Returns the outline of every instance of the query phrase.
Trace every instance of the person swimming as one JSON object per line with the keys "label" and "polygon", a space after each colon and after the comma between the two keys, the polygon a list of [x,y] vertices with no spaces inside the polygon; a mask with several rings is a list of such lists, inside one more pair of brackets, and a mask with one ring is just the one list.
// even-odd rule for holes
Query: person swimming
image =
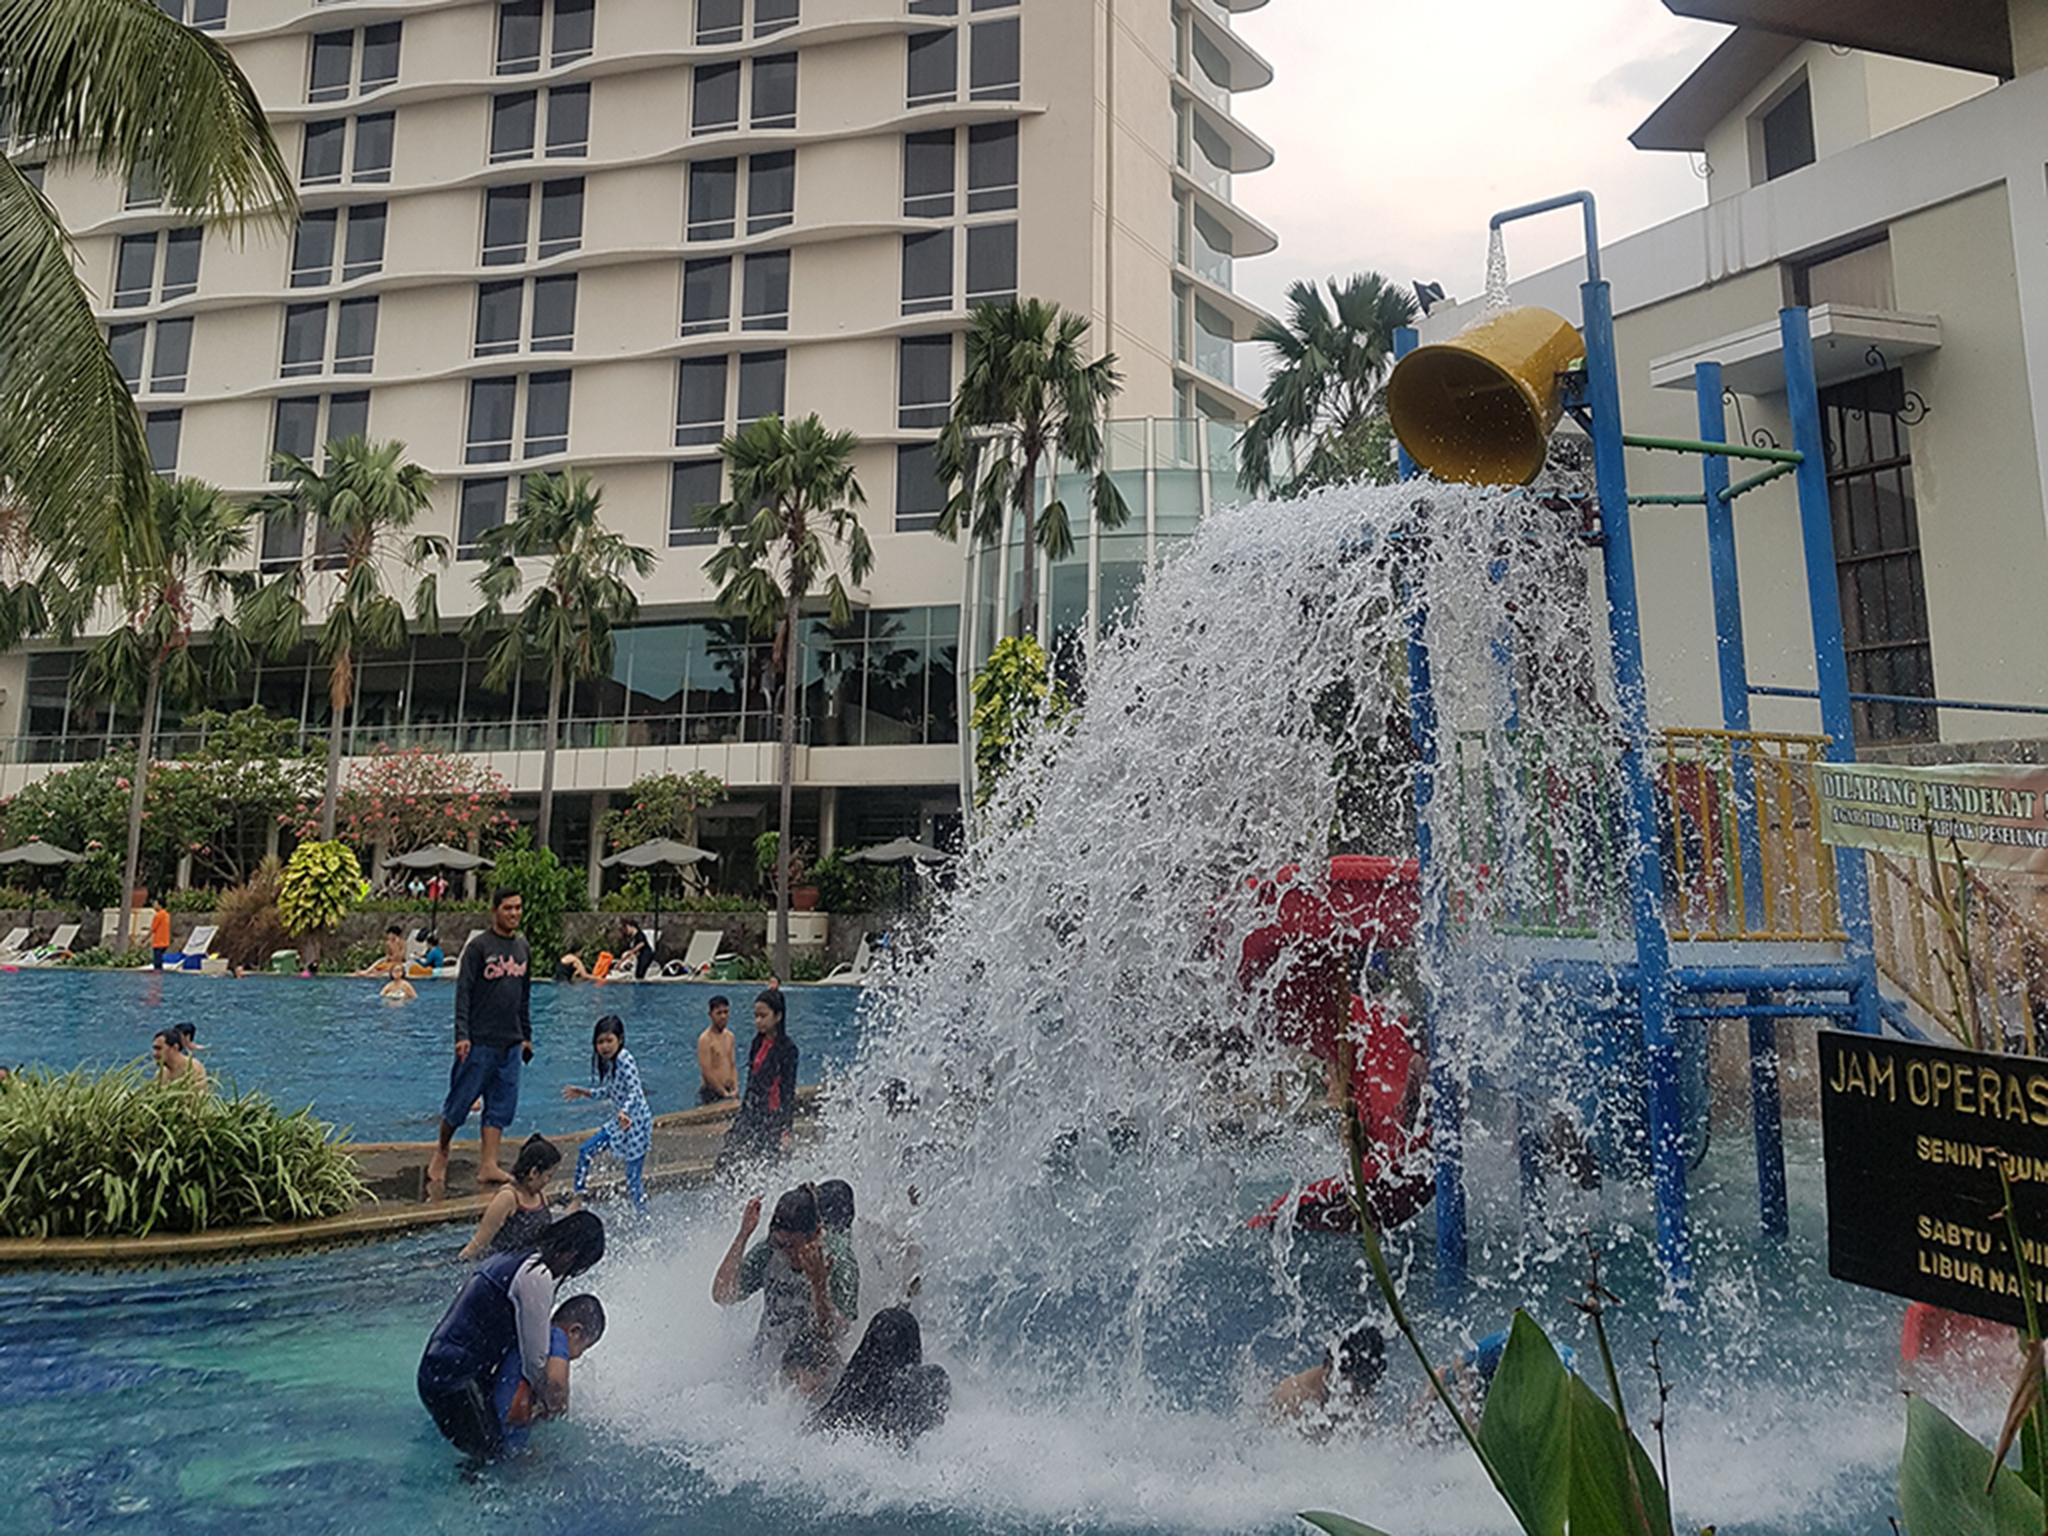
{"label": "person swimming", "polygon": [[810,1422],[810,1428],[826,1433],[855,1433],[893,1440],[904,1446],[943,1423],[951,1404],[950,1378],[942,1366],[923,1362],[920,1326],[909,1310],[894,1306],[876,1313],[830,1397]]}
{"label": "person swimming", "polygon": [[1375,1326],[1360,1324],[1345,1335],[1333,1349],[1326,1349],[1321,1364],[1282,1379],[1269,1394],[1269,1410],[1275,1418],[1301,1421],[1306,1425],[1336,1417],[1339,1411],[1353,1412],[1371,1397],[1386,1371],[1386,1345],[1384,1335]]}

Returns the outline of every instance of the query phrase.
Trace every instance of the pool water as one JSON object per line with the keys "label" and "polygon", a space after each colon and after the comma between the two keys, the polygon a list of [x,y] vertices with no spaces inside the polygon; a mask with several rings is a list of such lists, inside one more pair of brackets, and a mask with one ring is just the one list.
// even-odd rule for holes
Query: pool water
{"label": "pool water", "polygon": [[[1118,1398],[969,1361],[958,1340],[927,1339],[928,1351],[955,1369],[955,1413],[910,1454],[805,1435],[795,1409],[751,1390],[743,1366],[755,1309],[711,1306],[709,1280],[731,1236],[735,1197],[701,1191],[658,1196],[644,1226],[607,1213],[612,1251],[587,1280],[610,1311],[609,1335],[576,1370],[572,1417],[537,1429],[529,1456],[466,1477],[417,1404],[412,1378],[423,1339],[462,1280],[455,1231],[312,1255],[149,1271],[0,1277],[0,1375],[8,1397],[0,1464],[8,1533],[101,1532],[396,1535],[490,1531],[508,1536],[830,1530],[861,1536],[1034,1532],[1288,1532],[1298,1508],[1344,1509],[1402,1536],[1467,1536],[1508,1530],[1498,1503],[1461,1449],[1419,1445],[1393,1421],[1368,1440],[1319,1445],[1264,1423],[1254,1405],[1277,1374],[1313,1361],[1310,1337],[1275,1337],[1262,1242],[1248,1233],[1217,1248],[1180,1301],[1181,1321],[1156,1341],[1152,1391]],[[1647,1243],[1625,1225],[1608,1228],[1607,1282],[1625,1298],[1612,1329],[1638,1420],[1648,1417],[1647,1340],[1657,1333],[1675,1390],[1670,1407],[1672,1475],[1686,1520],[1772,1536],[1881,1536],[1903,1421],[1894,1381],[1898,1304],[1828,1281],[1818,1252],[1818,1181],[1805,1146],[1793,1171],[1797,1234],[1788,1249],[1761,1252],[1740,1237],[1707,1244],[1701,1256],[1702,1323],[1658,1311]],[[1520,1300],[1587,1361],[1591,1338],[1570,1305],[1583,1264],[1575,1244],[1533,1247],[1494,1233],[1474,1263],[1492,1281],[1466,1316],[1498,1322]],[[1357,1249],[1346,1239],[1302,1237],[1288,1263],[1292,1281],[1318,1318],[1362,1306]],[[1749,1192],[1739,1153],[1711,1156],[1697,1184],[1703,1230],[1745,1233]],[[1431,1312],[1426,1225],[1396,1240],[1395,1255],[1432,1344],[1447,1352],[1480,1328]],[[1383,1396],[1396,1422],[1421,1378],[1397,1343]]]}
{"label": "pool water", "polygon": [[[416,1002],[386,1003],[373,980],[335,977],[230,977],[59,969],[0,971],[0,1064],[109,1068],[149,1054],[153,1033],[173,1023],[193,1022],[208,1073],[242,1090],[259,1090],[288,1110],[311,1104],[319,1116],[364,1141],[432,1139],[452,1057],[453,980],[418,981]],[[604,1013],[620,1015],[652,1107],[658,1114],[695,1106],[699,1080],[694,1051],[710,998],[723,994],[734,1002],[732,1025],[744,1038],[752,1033],[753,984],[671,983],[597,986],[537,983],[531,1006],[536,1059],[524,1071],[516,1136],[587,1129],[595,1123],[590,1106],[562,1101],[560,1087],[588,1079],[591,1026]],[[800,1048],[799,1081],[810,1084],[850,1058],[856,1042],[857,987],[788,988],[788,1030]]]}

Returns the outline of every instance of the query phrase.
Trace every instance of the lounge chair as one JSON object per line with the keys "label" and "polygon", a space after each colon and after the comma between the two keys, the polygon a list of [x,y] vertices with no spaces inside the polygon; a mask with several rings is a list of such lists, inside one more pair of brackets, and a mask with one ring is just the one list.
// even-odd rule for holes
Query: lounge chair
{"label": "lounge chair", "polygon": [[722,949],[724,934],[722,930],[695,930],[680,963],[682,977],[696,977],[706,975],[717,961],[734,957]]}
{"label": "lounge chair", "polygon": [[194,928],[184,941],[181,948],[166,955],[166,967],[197,972],[202,969],[212,943],[218,932],[217,925],[201,925]]}
{"label": "lounge chair", "polygon": [[864,983],[872,966],[874,959],[872,941],[876,935],[864,934],[854,957],[850,962],[842,963],[820,979],[820,985],[836,985],[859,986]]}
{"label": "lounge chair", "polygon": [[0,963],[16,963],[22,958],[26,949],[31,930],[24,926],[19,926],[10,931],[3,942],[0,942]]}
{"label": "lounge chair", "polygon": [[59,926],[53,933],[49,941],[22,960],[22,964],[42,966],[55,964],[70,954],[81,925],[76,922]]}

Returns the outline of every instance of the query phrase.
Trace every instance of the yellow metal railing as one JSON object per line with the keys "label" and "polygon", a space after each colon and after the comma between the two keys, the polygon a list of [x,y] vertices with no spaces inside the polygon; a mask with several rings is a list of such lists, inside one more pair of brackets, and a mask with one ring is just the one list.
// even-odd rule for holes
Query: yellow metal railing
{"label": "yellow metal railing", "polygon": [[1983,1049],[2018,1049],[2040,1055],[2036,1002],[2048,1003],[2048,937],[2018,902],[1973,870],[1967,872],[1968,901],[1962,901],[1955,868],[1945,864],[1941,872],[1951,912],[1967,921],[1969,968],[1965,974],[1957,947],[1950,938],[1933,891],[1927,861],[1873,853],[1869,857],[1872,915],[1877,961],[1881,974],[1943,1029],[1970,1044],[1974,1025]]}
{"label": "yellow metal railing", "polygon": [[[1827,736],[1672,727],[1662,733],[1658,777],[1667,867],[1667,924],[1673,940],[1840,941],[1846,937],[1839,912],[1832,850],[1819,838],[1817,767],[1823,761]],[[1744,857],[1745,823],[1753,811],[1756,844],[1752,869]]]}

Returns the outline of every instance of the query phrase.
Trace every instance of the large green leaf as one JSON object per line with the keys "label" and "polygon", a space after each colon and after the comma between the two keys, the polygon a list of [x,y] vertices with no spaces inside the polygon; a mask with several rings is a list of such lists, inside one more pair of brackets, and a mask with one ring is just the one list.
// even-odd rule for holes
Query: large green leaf
{"label": "large green leaf", "polygon": [[1386,1536],[1385,1532],[1343,1515],[1324,1511],[1306,1511],[1299,1514],[1298,1518],[1331,1536]]}
{"label": "large green leaf", "polygon": [[[1667,1498],[1651,1462],[1632,1434],[1625,1437],[1615,1411],[1563,1365],[1544,1333],[1524,1311],[1516,1310],[1504,1355],[1488,1391],[1478,1440],[1496,1468],[1511,1509],[1530,1536],[1665,1536],[1670,1528]],[[1630,1486],[1630,1461],[1634,1462],[1636,1488]]]}
{"label": "large green leaf", "polygon": [[1906,1437],[1899,1470],[1899,1505],[1910,1536],[2038,1536],[2044,1526],[2041,1500],[2010,1469],[1999,1467],[1994,1480],[1990,1451],[1924,1398],[1908,1399]]}

